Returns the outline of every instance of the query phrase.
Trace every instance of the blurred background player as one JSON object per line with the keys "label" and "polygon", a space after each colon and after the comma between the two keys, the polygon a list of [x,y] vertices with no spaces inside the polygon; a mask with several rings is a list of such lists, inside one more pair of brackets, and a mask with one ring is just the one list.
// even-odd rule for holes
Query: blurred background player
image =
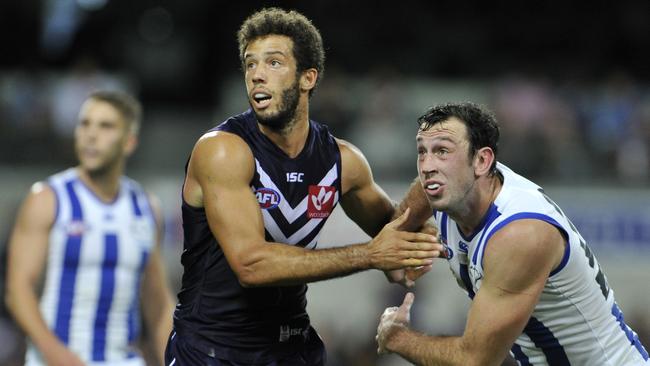
{"label": "blurred background player", "polygon": [[[124,176],[126,160],[135,151],[141,115],[141,106],[133,97],[121,92],[99,91],[90,95],[81,107],[74,137],[79,165],[49,177],[46,181],[34,184],[19,212],[9,244],[6,304],[14,318],[30,339],[26,360],[26,365],[144,365],[144,360],[135,346],[139,336],[142,314],[156,363],[161,363],[166,337],[170,332],[173,307],[159,250],[161,227],[159,205],[154,197],[149,196],[138,183]],[[39,300],[40,281],[45,268],[44,286]]]}
{"label": "blurred background player", "polygon": [[[181,261],[184,267],[183,281],[166,356],[167,365],[324,365],[326,360],[324,347],[306,312],[306,283],[337,277],[372,268],[387,270],[430,264],[442,248],[432,235],[395,230],[409,217],[407,213],[386,226],[394,211],[391,200],[374,181],[365,157],[352,145],[331,135],[326,126],[309,119],[309,100],[323,72],[324,50],[319,31],[300,13],[270,7],[253,14],[243,23],[238,34],[240,54],[251,109],[233,117],[203,135],[196,144],[188,163],[182,197],[185,242]],[[370,243],[320,250],[318,240],[322,227],[339,201],[346,213],[368,234],[376,237]]]}

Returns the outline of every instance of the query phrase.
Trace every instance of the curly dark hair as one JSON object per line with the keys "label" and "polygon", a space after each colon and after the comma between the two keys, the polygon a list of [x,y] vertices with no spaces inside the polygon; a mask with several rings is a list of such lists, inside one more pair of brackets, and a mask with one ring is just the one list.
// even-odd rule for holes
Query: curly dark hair
{"label": "curly dark hair", "polygon": [[492,113],[478,105],[470,102],[464,102],[462,103],[450,103],[438,105],[430,108],[417,120],[420,131],[426,131],[436,124],[444,122],[453,117],[455,117],[461,121],[466,125],[468,131],[470,146],[469,155],[471,159],[479,148],[490,147],[496,156],[490,171],[496,172],[496,158],[498,151],[498,141],[500,136],[498,122]]}
{"label": "curly dark hair", "polygon": [[[325,52],[320,33],[308,18],[296,11],[288,11],[273,7],[263,9],[249,16],[242,24],[237,34],[240,62],[244,65],[244,54],[249,43],[258,38],[268,35],[283,35],[289,37],[293,42],[293,55],[296,60],[298,73],[313,67],[318,71],[317,85],[322,78],[324,72]],[[311,95],[315,87],[310,91]]]}

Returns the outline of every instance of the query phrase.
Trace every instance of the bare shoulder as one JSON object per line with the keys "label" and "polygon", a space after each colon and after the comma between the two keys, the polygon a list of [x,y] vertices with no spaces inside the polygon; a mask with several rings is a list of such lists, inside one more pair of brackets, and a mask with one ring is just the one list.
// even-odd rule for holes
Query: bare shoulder
{"label": "bare shoulder", "polygon": [[341,152],[342,158],[353,159],[361,159],[365,161],[365,158],[363,154],[360,149],[359,149],[354,145],[348,141],[340,138],[335,138],[336,141]]}
{"label": "bare shoulder", "polygon": [[248,156],[252,157],[252,153],[246,142],[240,137],[235,134],[223,131],[213,131],[205,134],[199,138],[194,147],[192,154],[191,160],[198,162],[221,162],[226,163],[230,160]]}
{"label": "bare shoulder", "polygon": [[351,143],[345,140],[336,138],[341,154],[342,187],[344,192],[355,189],[373,182],[373,178],[371,170],[366,158],[361,151]]}
{"label": "bare shoulder", "polygon": [[18,222],[20,223],[32,225],[45,225],[49,226],[53,224],[56,213],[56,195],[53,189],[45,182],[36,182],[31,186],[30,190],[22,204],[18,218]]}
{"label": "bare shoulder", "polygon": [[198,140],[193,149],[188,166],[183,193],[185,200],[193,206],[203,206],[203,191],[212,187],[217,188],[221,185],[247,183],[251,180],[255,170],[254,158],[251,150],[247,143],[240,137],[232,133],[221,131],[213,131],[205,134]]}
{"label": "bare shoulder", "polygon": [[550,224],[540,220],[532,219],[524,219],[511,222],[495,233],[486,244],[483,260],[486,278],[491,277],[500,281],[512,291],[524,290],[535,282],[539,284],[545,280],[553,269],[561,262],[564,251],[565,239],[557,228]]}

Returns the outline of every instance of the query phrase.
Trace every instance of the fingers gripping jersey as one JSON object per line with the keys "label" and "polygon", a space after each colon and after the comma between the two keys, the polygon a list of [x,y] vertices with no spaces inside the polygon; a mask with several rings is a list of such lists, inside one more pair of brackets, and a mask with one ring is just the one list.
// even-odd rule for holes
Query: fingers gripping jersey
{"label": "fingers gripping jersey", "polygon": [[521,365],[602,365],[616,366],[648,364],[648,353],[639,341],[635,332],[626,325],[621,311],[615,301],[613,293],[594,255],[583,238],[555,202],[550,199],[539,186],[518,175],[501,163],[496,166],[505,179],[502,189],[475,232],[469,236],[463,236],[455,222],[442,212],[434,212],[443,242],[447,247],[448,260],[451,270],[460,285],[472,299],[480,289],[483,276],[483,256],[487,243],[492,235],[510,222],[522,219],[542,220],[558,228],[568,240],[563,258],[559,266],[550,273],[540,298],[527,325],[511,349],[511,353]]}
{"label": "fingers gripping jersey", "polygon": [[[40,302],[41,312],[47,324],[62,342],[89,364],[136,365],[140,358],[132,345],[139,335],[139,292],[140,280],[149,255],[155,244],[156,225],[146,194],[139,184],[125,177],[121,177],[119,194],[112,203],[104,203],[80,180],[76,169],[72,168],[48,178],[48,183],[56,194],[56,218],[50,233],[45,283]],[[30,346],[27,357],[27,365],[43,364],[43,360],[34,347]]]}

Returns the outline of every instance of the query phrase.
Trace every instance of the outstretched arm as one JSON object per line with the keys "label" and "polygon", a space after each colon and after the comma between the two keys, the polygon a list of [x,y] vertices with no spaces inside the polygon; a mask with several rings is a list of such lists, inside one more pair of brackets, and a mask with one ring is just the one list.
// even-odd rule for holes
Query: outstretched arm
{"label": "outstretched arm", "polygon": [[408,215],[387,226],[369,243],[319,250],[307,250],[293,246],[265,241],[263,220],[259,205],[249,186],[254,170],[254,158],[246,143],[237,136],[226,132],[216,132],[207,134],[199,140],[191,156],[183,194],[186,201],[195,206],[204,206],[211,230],[222,248],[227,260],[243,286],[284,285],[316,281],[345,275],[358,271],[373,268],[388,270],[408,266],[428,265],[439,253],[439,248],[432,235],[399,231],[395,229]]}
{"label": "outstretched arm", "polygon": [[406,298],[399,310],[388,308],[381,319],[377,337],[380,352],[395,352],[413,363],[423,365],[500,365],[517,336],[521,334],[532,313],[551,271],[560,263],[564,249],[564,239],[557,229],[546,223],[536,220],[520,220],[509,224],[499,231],[489,240],[484,256],[484,279],[470,309],[465,330],[461,337],[433,337],[409,329],[407,315],[412,299]]}
{"label": "outstretched arm", "polygon": [[56,198],[54,193],[45,183],[36,183],[24,201],[18,214],[9,244],[6,296],[7,309],[11,312],[15,320],[43,355],[48,365],[71,365],[78,366],[83,365],[82,361],[65,346],[47,326],[40,312],[38,301],[37,288],[43,272],[48,252],[49,240],[49,233],[55,219]]}

